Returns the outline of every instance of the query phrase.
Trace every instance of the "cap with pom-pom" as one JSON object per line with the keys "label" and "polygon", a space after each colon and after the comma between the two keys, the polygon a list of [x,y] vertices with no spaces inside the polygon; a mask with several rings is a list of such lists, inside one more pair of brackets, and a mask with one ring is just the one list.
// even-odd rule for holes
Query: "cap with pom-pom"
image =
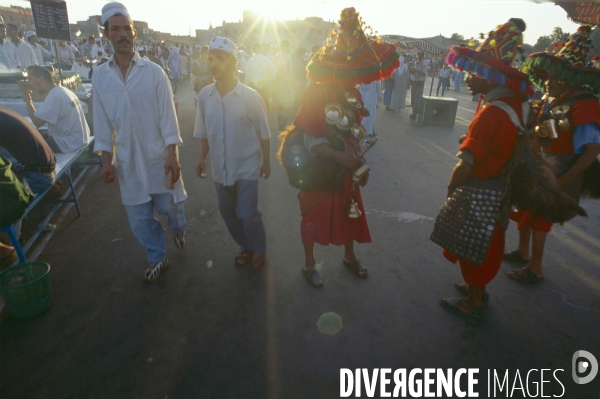
{"label": "cap with pom-pom", "polygon": [[551,75],[557,76],[561,82],[572,84],[570,85],[586,88],[596,94],[600,93],[600,71],[594,67],[586,67],[591,44],[590,36],[591,28],[590,26],[585,25],[578,28],[576,32],[560,43],[549,52],[540,52],[531,54],[524,63],[524,71],[528,73],[530,78],[534,84],[544,90],[544,81]]}
{"label": "cap with pom-pom", "polygon": [[358,13],[353,7],[342,10],[338,25],[332,30],[326,43],[312,58],[307,67],[308,77],[314,82],[342,85],[366,84],[389,77],[400,64],[399,59],[400,55],[396,50],[396,45],[384,41],[378,36],[367,36],[364,30],[371,28],[364,24]]}
{"label": "cap with pom-pom", "polygon": [[526,27],[524,20],[517,18],[512,18],[506,23],[491,31],[488,36],[475,50],[460,46],[452,46],[446,60],[453,68],[470,73],[487,80],[505,87],[516,93],[520,93],[526,97],[533,96],[533,88],[526,74],[511,66],[515,57],[520,51],[522,44],[522,33]]}

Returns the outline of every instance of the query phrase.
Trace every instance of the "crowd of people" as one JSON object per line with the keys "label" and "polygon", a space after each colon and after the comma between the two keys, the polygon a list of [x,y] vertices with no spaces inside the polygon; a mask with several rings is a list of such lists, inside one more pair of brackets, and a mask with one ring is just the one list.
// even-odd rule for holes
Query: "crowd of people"
{"label": "crowd of people", "polygon": [[[314,255],[314,245],[344,245],[343,264],[359,278],[367,278],[367,266],[358,259],[353,244],[372,241],[360,190],[369,181],[369,168],[364,156],[376,140],[374,123],[378,100],[382,99],[386,110],[398,112],[406,108],[406,97],[410,86],[411,119],[417,119],[423,111],[423,86],[431,72],[438,80],[436,95],[444,96],[452,78],[458,91],[465,75],[470,92],[485,98],[460,145],[458,159],[447,188],[447,199],[436,220],[432,240],[442,246],[447,260],[459,263],[464,282],[455,283],[455,288],[466,297],[441,299],[442,307],[469,318],[482,318],[490,298],[485,288],[496,275],[503,259],[524,265],[507,275],[519,283],[536,284],[543,280],[541,261],[546,235],[554,222],[562,222],[582,212],[577,203],[582,192],[595,190],[585,185],[582,178],[597,161],[600,150],[600,104],[594,94],[600,92],[600,71],[586,68],[590,29],[583,27],[552,53],[535,53],[525,60],[525,73],[511,66],[522,45],[523,19],[513,19],[493,30],[477,49],[454,45],[443,62],[435,65],[422,54],[401,56],[394,45],[366,36],[353,7],[343,10],[334,38],[311,53],[284,40],[277,47],[254,42],[251,55],[227,38],[216,36],[206,46],[139,46],[131,17],[123,4],[112,2],[102,8],[103,39],[110,46],[108,52],[93,36],[77,50],[87,56],[105,52],[112,55],[93,71],[95,149],[103,159],[101,177],[106,183],[118,182],[132,234],[146,249],[145,281],[154,282],[169,264],[163,229],[152,213],[165,214],[177,249],[186,249],[185,191],[177,148],[182,142],[168,78],[159,64],[167,65],[174,79],[190,79],[197,94],[194,136],[200,141],[196,176],[205,179],[209,160],[221,215],[240,252],[232,260],[237,267],[251,266],[256,272],[268,264],[266,232],[258,206],[259,179],[271,176],[271,134],[267,120],[269,110],[276,112],[281,133],[277,158],[287,170],[290,183],[300,189],[301,235],[306,257],[301,271],[310,285],[322,288],[323,280]],[[40,143],[36,129],[25,129],[43,159],[25,172],[47,175],[42,188],[52,183],[52,152],[69,151],[85,142],[90,132],[74,97],[53,84],[49,71],[36,66],[28,66],[31,88],[49,95],[41,108],[34,108],[29,91],[22,95],[34,125],[49,123],[52,128],[50,140]],[[518,222],[520,233],[519,248],[504,254],[504,237],[509,217]],[[508,187],[530,177],[526,199],[518,203],[519,211],[511,215],[512,197]],[[0,143],[17,164],[24,164],[8,138],[2,131]],[[0,117],[23,129],[23,119],[0,107]],[[533,169],[548,167],[547,156],[559,162],[559,169],[546,174]],[[535,85],[546,93],[541,103],[529,103]],[[2,63],[18,54],[16,46],[2,48]],[[60,58],[72,58],[73,50],[65,42],[58,47]],[[538,131],[539,145],[535,150],[524,145]],[[540,161],[534,166],[522,160],[528,153]],[[65,125],[76,127],[77,134],[65,137]],[[38,59],[31,46],[30,60]],[[600,185],[597,168],[594,184]]]}
{"label": "crowd of people", "polygon": [[[99,65],[105,62],[114,54],[113,45],[104,37],[96,37],[92,35],[85,39],[70,41],[56,40],[56,47],[52,41],[38,38],[36,32],[31,30],[23,31],[17,25],[0,20],[0,40],[3,44],[0,48],[0,66],[8,70],[21,70],[26,71],[29,66],[34,65],[60,64],[62,69],[70,69],[72,64],[77,61],[89,62],[95,59]],[[182,43],[149,40],[144,43],[137,41],[134,49],[146,59],[158,64],[168,71],[175,80],[192,78],[192,71],[194,60],[200,57],[200,47]]]}

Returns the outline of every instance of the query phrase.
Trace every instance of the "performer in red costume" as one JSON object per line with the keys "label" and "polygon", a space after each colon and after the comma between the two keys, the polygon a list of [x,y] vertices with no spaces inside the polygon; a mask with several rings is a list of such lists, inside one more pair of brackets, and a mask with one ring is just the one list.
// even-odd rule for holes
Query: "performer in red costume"
{"label": "performer in red costume", "polygon": [[[537,131],[541,136],[542,151],[558,161],[559,166],[556,172],[559,188],[568,195],[578,201],[585,188],[583,184],[585,171],[594,163],[599,168],[597,157],[600,152],[600,104],[594,94],[600,93],[600,70],[586,66],[589,49],[590,26],[583,26],[565,42],[556,45],[551,53],[532,53],[525,62],[524,67],[533,83],[545,91],[545,96],[537,107]],[[518,223],[519,235],[519,244],[517,249],[504,255],[505,260],[526,266],[508,272],[508,277],[518,282],[529,284],[539,283],[543,279],[542,266],[542,259],[547,233],[552,229],[552,223],[541,218],[537,218],[528,210],[519,210],[510,217]]]}
{"label": "performer in red costume", "polygon": [[[485,103],[475,116],[460,147],[459,160],[452,173],[447,192],[448,200],[439,215],[431,239],[444,248],[444,256],[453,263],[459,261],[464,283],[456,283],[455,287],[467,298],[442,298],[441,305],[447,310],[469,317],[478,318],[484,315],[484,304],[489,298],[485,287],[498,273],[504,250],[505,229],[508,222],[508,201],[503,200],[503,187],[505,180],[505,169],[511,158],[517,142],[519,131],[508,112],[513,112],[523,126],[522,104],[533,91],[526,75],[510,66],[522,42],[522,33],[525,29],[525,23],[519,19],[512,19],[488,35],[487,39],[475,50],[457,46],[452,46],[446,62],[457,70],[469,72],[466,81],[472,94],[484,94]],[[457,201],[463,201],[467,194],[467,199],[463,208],[462,220],[444,220],[444,210],[452,208]],[[461,232],[474,228],[475,232],[471,239],[456,241],[459,231],[444,228],[449,225],[454,226]],[[478,221],[485,223],[476,229],[471,226]],[[474,252],[479,253],[479,262],[475,261]],[[487,212],[494,207],[494,215]],[[448,248],[457,248],[451,252]]]}
{"label": "performer in red costume", "polygon": [[394,45],[366,35],[355,8],[347,8],[342,11],[339,24],[331,33],[326,44],[313,57],[307,68],[311,85],[305,89],[301,97],[299,111],[293,122],[280,135],[282,145],[278,154],[280,162],[286,167],[290,183],[301,190],[299,194],[301,216],[301,234],[305,252],[305,261],[301,271],[311,286],[322,287],[323,280],[314,256],[314,244],[327,245],[345,245],[343,263],[360,278],[367,278],[367,270],[354,253],[354,242],[363,243],[371,242],[371,238],[359,188],[367,183],[369,169],[363,154],[375,143],[376,138],[366,136],[360,120],[369,114],[355,86],[361,83],[370,83],[390,76],[394,69],[400,65],[398,53]]}

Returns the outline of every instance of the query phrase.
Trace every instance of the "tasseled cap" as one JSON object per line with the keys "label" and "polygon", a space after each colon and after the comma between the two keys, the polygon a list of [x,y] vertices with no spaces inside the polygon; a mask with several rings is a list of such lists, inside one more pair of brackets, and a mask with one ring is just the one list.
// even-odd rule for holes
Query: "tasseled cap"
{"label": "tasseled cap", "polygon": [[596,94],[600,93],[600,71],[595,68],[586,66],[588,60],[591,44],[590,36],[591,28],[590,26],[585,25],[578,28],[577,32],[570,36],[566,40],[556,44],[550,52],[540,52],[531,54],[525,62],[523,70],[528,73],[530,78],[535,85],[544,90],[544,82],[550,74],[558,77],[560,81],[576,86],[585,88]]}
{"label": "tasseled cap", "polygon": [[308,76],[311,81],[321,83],[329,83],[341,85],[353,85],[362,83],[366,84],[389,77],[395,68],[400,66],[399,55],[394,44],[384,42],[379,36],[368,37],[363,29],[371,29],[366,26],[354,8],[347,8],[342,11],[339,22],[330,34],[325,45],[314,55],[307,67]]}
{"label": "tasseled cap", "polygon": [[516,93],[529,97],[533,95],[533,87],[526,74],[511,66],[515,57],[520,50],[522,43],[522,33],[526,28],[524,21],[518,18],[512,18],[505,24],[498,26],[496,30],[490,32],[486,40],[480,44],[476,50],[457,45],[452,46],[446,60],[449,65],[460,71],[464,71],[505,87]]}

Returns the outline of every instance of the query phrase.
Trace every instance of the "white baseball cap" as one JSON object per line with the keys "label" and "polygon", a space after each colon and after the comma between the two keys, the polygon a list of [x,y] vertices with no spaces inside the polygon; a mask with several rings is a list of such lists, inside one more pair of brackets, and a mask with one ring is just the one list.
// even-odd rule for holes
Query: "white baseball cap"
{"label": "white baseball cap", "polygon": [[237,50],[235,44],[229,39],[218,36],[214,36],[209,45],[209,50],[221,50],[233,55],[236,55]]}

